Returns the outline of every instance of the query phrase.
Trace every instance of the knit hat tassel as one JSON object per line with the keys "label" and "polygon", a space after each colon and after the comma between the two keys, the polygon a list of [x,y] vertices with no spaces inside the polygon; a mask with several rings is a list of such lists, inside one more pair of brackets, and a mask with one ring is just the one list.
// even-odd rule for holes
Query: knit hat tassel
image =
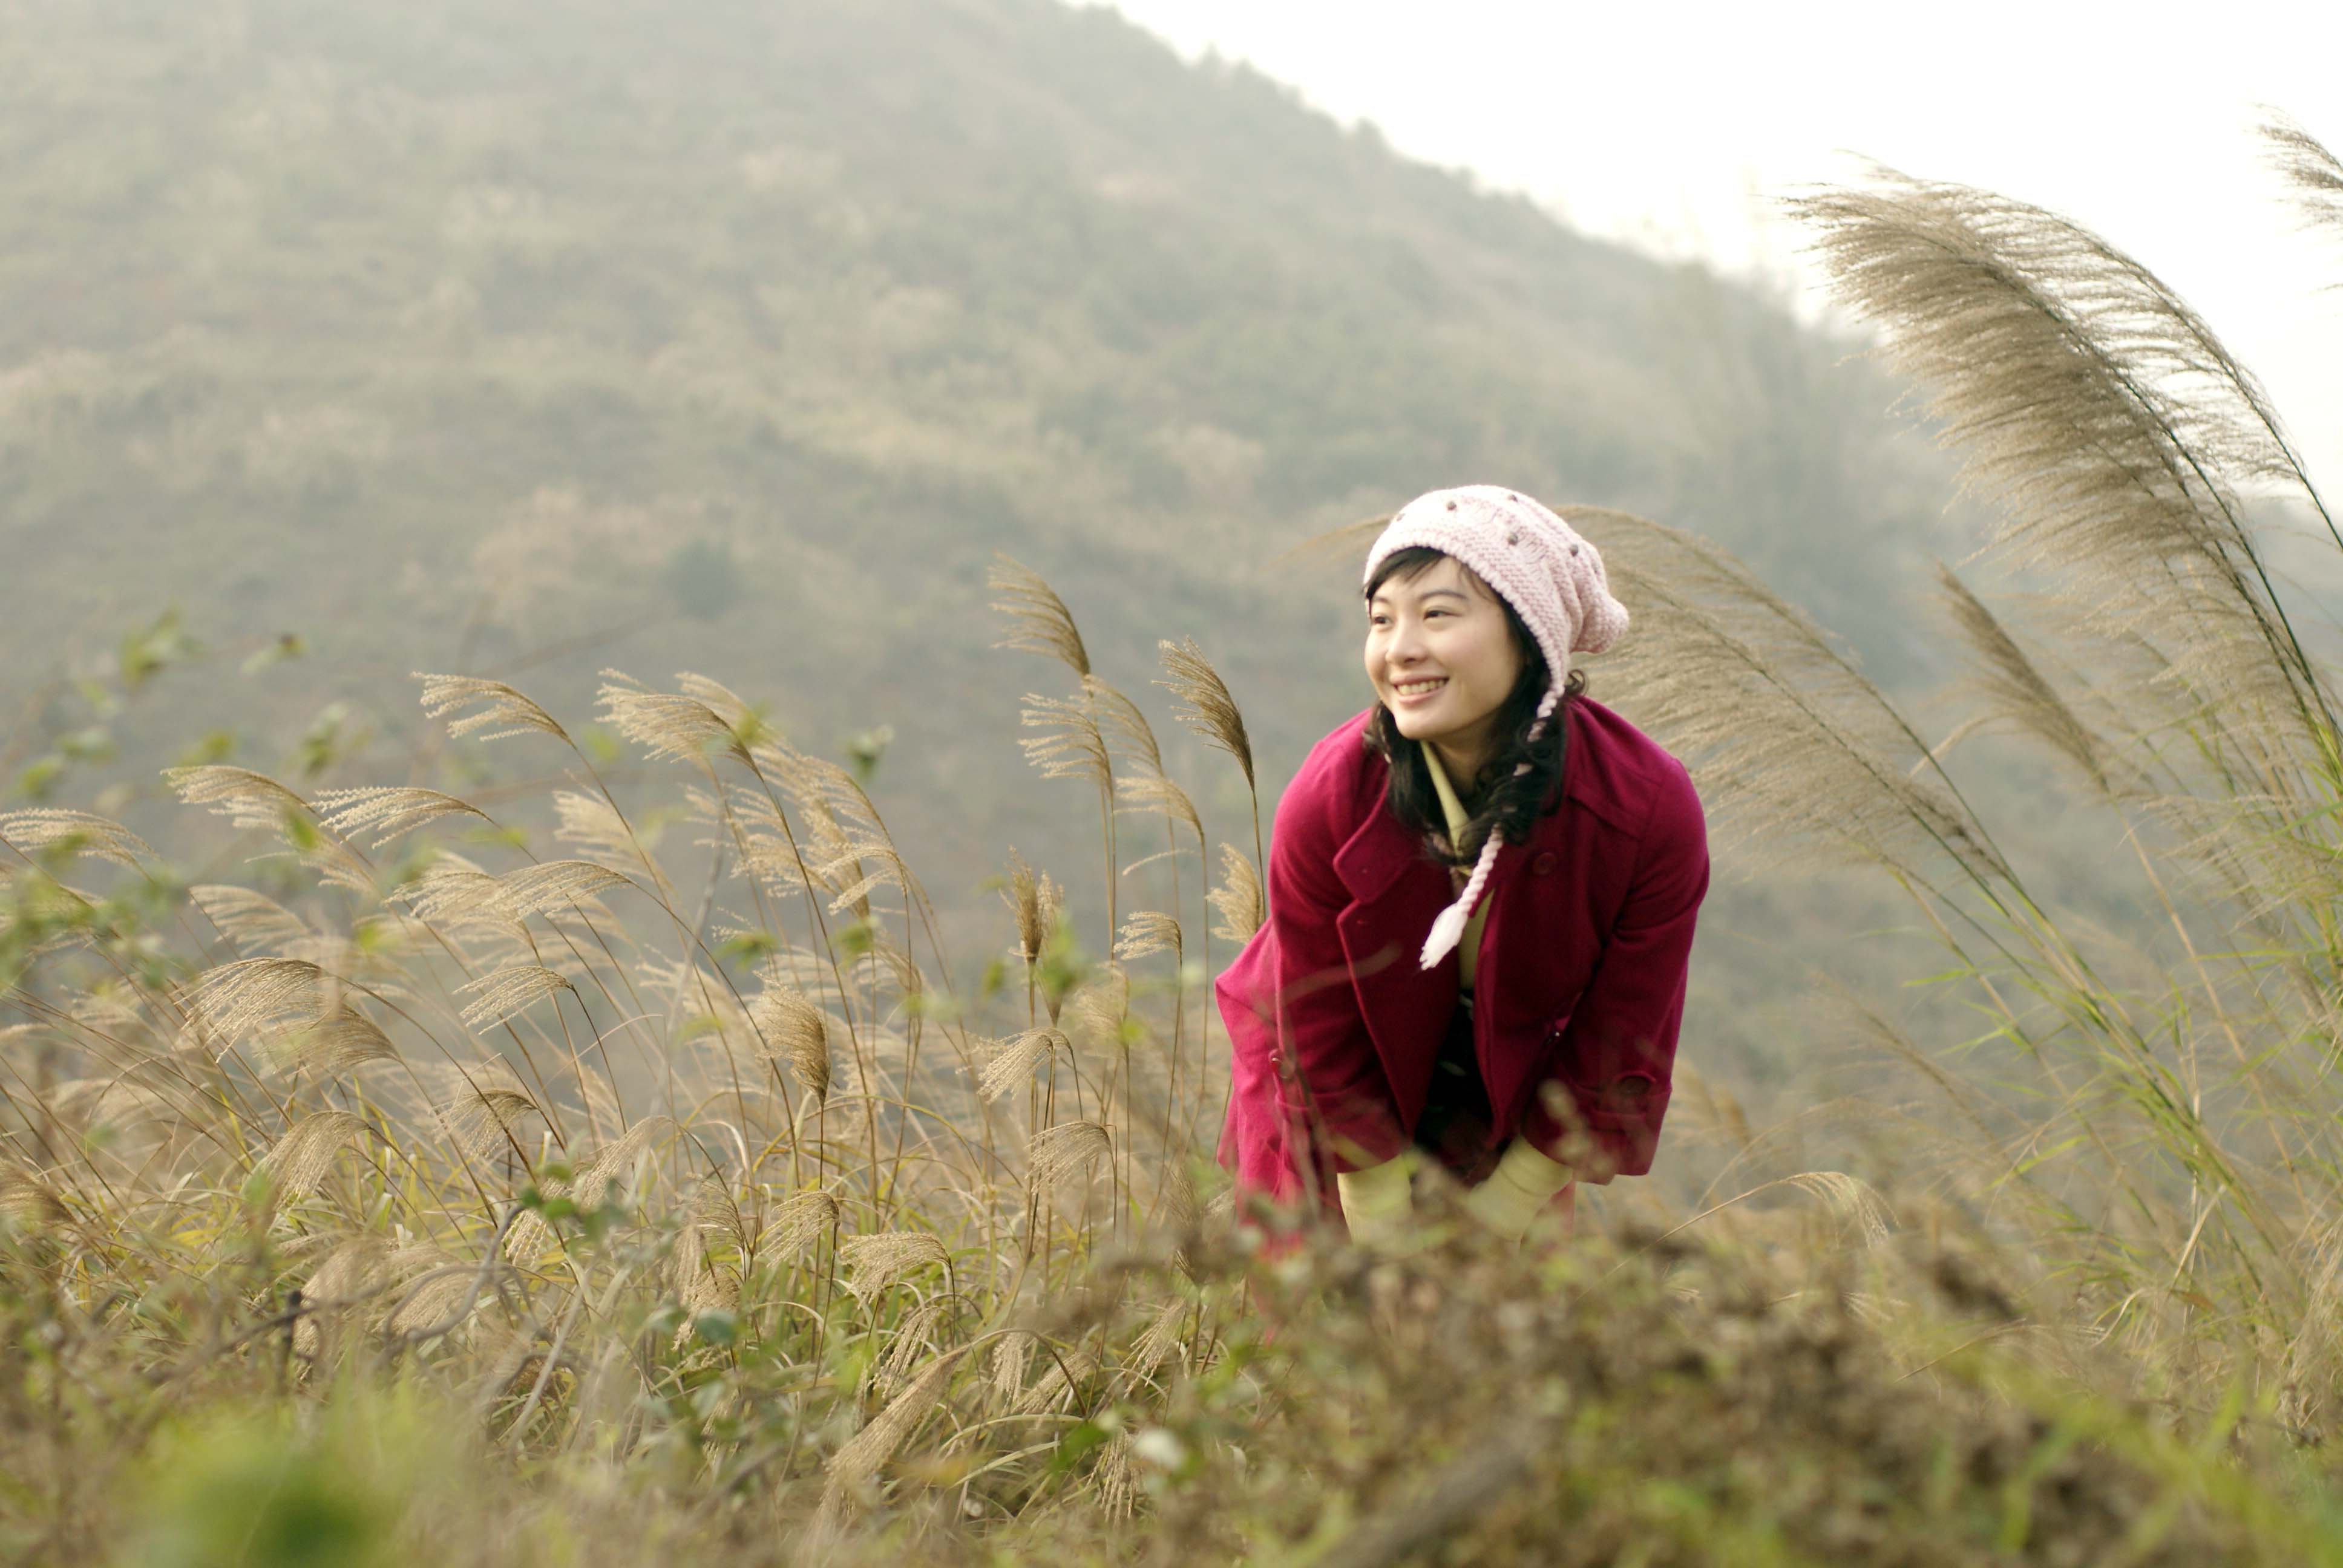
{"label": "knit hat tassel", "polygon": [[1438,915],[1422,949],[1421,967],[1427,970],[1436,966],[1448,953],[1459,946],[1473,910],[1488,883],[1502,841],[1502,834],[1493,829],[1481,850],[1473,874],[1456,900]]}

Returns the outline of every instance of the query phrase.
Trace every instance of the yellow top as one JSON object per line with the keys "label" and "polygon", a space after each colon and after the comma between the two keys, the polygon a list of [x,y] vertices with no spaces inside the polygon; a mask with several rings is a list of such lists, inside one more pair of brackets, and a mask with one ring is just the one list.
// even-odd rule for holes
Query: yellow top
{"label": "yellow top", "polygon": [[[1443,809],[1452,843],[1460,843],[1469,817],[1432,746],[1420,744],[1422,753]],[[1492,892],[1485,890],[1482,899],[1468,919],[1459,948],[1461,990],[1473,991],[1476,976],[1478,952]]]}

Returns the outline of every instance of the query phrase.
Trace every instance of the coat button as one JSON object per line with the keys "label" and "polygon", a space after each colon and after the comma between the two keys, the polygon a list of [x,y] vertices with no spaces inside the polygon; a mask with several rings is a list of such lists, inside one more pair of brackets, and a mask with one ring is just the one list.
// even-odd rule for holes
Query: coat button
{"label": "coat button", "polygon": [[1545,851],[1538,854],[1532,862],[1531,869],[1534,875],[1543,877],[1551,874],[1558,865],[1558,857],[1553,851]]}

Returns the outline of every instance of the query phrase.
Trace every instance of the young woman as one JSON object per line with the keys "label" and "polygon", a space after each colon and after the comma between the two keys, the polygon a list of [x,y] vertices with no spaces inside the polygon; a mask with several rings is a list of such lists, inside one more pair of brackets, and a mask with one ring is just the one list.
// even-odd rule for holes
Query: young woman
{"label": "young woman", "polygon": [[1683,765],[1624,719],[1586,696],[1570,655],[1606,649],[1629,624],[1594,547],[1550,510],[1521,493],[1480,485],[1430,493],[1398,512],[1368,554],[1364,667],[1377,702],[1316,745],[1278,805],[1267,875],[1268,919],[1215,988],[1233,1048],[1233,1087],[1219,1153],[1243,1192],[1328,1207],[1363,1245],[1390,1247],[1409,1232],[1414,1166],[1433,1160],[1467,1186],[1466,1211],[1501,1235],[1518,1240],[1548,1208],[1568,1227],[1573,1181],[1647,1172],[1666,1103],[1697,909],[1709,883],[1704,814]]}

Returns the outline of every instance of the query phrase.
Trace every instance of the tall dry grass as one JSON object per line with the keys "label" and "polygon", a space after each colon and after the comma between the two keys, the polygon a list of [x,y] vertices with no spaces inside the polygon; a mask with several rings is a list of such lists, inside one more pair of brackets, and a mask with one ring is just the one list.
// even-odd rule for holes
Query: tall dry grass
{"label": "tall dry grass", "polygon": [[[1690,1041],[1673,1143],[1712,1150],[1708,1196],[1644,1221],[1623,1201],[1569,1248],[1517,1254],[1489,1246],[1434,1192],[1417,1254],[1374,1261],[1312,1230],[1264,1264],[1201,1160],[1226,1094],[1202,979],[1264,920],[1259,779],[1239,705],[1193,642],[1161,645],[1177,719],[1242,770],[1252,851],[1214,839],[1139,704],[1096,671],[1070,608],[1038,575],[1005,559],[992,578],[1007,647],[1055,667],[1022,711],[1034,782],[1098,811],[1097,862],[1044,869],[1006,851],[998,952],[973,988],[862,779],[790,743],[764,710],[699,674],[660,690],[608,670],[596,717],[674,779],[667,806],[625,805],[571,724],[499,680],[425,674],[420,700],[454,742],[538,749],[563,770],[546,856],[512,809],[415,784],[302,792],[252,770],[204,764],[169,775],[297,891],[180,879],[149,842],[91,811],[1,813],[0,1539],[25,1562],[560,1562],[1228,1558],[1359,1563],[1503,1556],[1556,1562],[2343,1562],[2323,1450],[2343,1372],[2333,1090],[2338,750],[2331,682],[2265,553],[2274,507],[2335,531],[2268,400],[2204,324],[2147,270],[2065,220],[1986,194],[1888,176],[1799,205],[1850,302],[1872,315],[2007,524],[1980,558],[2029,574],[2024,610],[1946,568],[1946,624],[1974,661],[1974,714],[1933,739],[1826,632],[1710,543],[1626,515],[1580,508],[1639,624],[1597,678],[1699,774],[1722,864],[1830,851],[1893,878],[1949,955],[1933,981],[1980,1018],[1972,1040],[1934,1040],[1849,989],[1835,1018],[1907,1075],[1809,1112],[1872,1133],[1873,1169],[1785,1171]],[[1994,726],[2039,743],[2122,829],[2154,906],[2121,931],[2078,924],[1963,789],[1956,745]],[[2334,160],[2285,126],[2271,145],[2311,200],[2331,197]],[[1095,875],[1102,921],[1075,930],[1064,886]]]}

